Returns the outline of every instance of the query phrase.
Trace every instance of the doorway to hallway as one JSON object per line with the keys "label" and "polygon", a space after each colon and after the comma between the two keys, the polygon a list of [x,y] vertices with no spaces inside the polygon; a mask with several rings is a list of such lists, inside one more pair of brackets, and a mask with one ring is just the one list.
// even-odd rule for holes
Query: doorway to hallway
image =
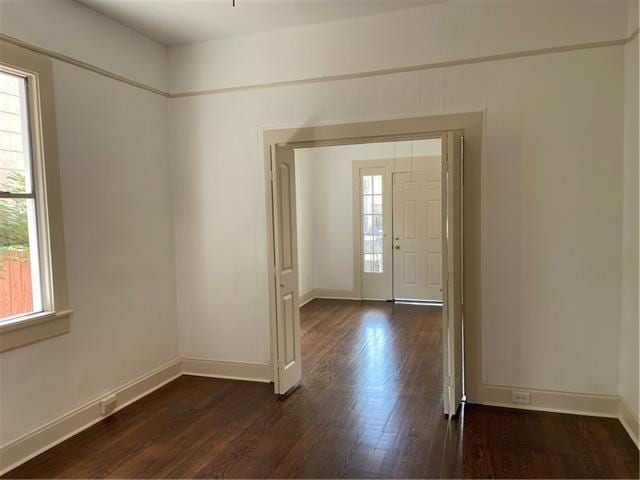
{"label": "doorway to hallway", "polygon": [[[358,145],[318,148],[313,156],[323,158],[345,158],[352,162],[353,198],[354,272],[353,297],[371,300],[396,300],[442,304],[442,145],[440,137],[421,140],[368,144],[365,151]],[[323,188],[330,190],[339,183],[335,181]],[[376,159],[360,159],[366,155],[379,157]]]}
{"label": "doorway to hallway", "polygon": [[[441,261],[443,301],[442,330],[445,337],[442,353],[443,367],[443,403],[445,413],[452,415],[456,413],[463,397],[462,338],[462,245],[462,155],[465,130],[448,130],[437,125],[469,125],[475,153],[480,116],[463,114],[447,117],[425,117],[412,119],[264,131],[265,159],[269,182],[267,193],[269,236],[272,265],[269,285],[274,301],[270,306],[275,391],[283,395],[299,385],[302,379],[300,323],[299,305],[309,300],[301,291],[302,280],[306,277],[298,252],[297,177],[298,173],[296,149],[343,145],[368,145],[376,143],[440,139],[442,176],[442,232],[447,232],[442,241]],[[361,246],[360,254],[351,266],[359,264],[363,272],[367,254],[371,268],[382,265],[381,273],[385,272],[384,246],[378,245],[362,231],[351,240]],[[317,235],[317,230],[312,224],[310,238],[331,250],[336,243],[333,235]],[[345,264],[337,254],[313,255],[316,264]],[[369,237],[382,236],[382,244],[389,241],[388,231],[368,232]],[[376,215],[374,191],[368,194],[372,206],[370,215]],[[413,167],[414,155],[408,159],[412,166],[407,171],[413,175],[423,169]],[[322,212],[331,212],[331,201],[322,207]],[[357,281],[361,292],[362,279],[354,274],[354,286]],[[311,182],[319,183],[319,176],[311,175]],[[323,215],[310,215],[312,223]],[[362,228],[363,218],[358,218],[358,227]],[[369,251],[365,251],[368,241]]]}

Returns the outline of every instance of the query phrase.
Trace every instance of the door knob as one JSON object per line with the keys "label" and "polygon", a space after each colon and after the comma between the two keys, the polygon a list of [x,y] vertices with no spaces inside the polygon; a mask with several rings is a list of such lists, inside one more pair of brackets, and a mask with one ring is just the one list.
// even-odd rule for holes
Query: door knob
{"label": "door knob", "polygon": [[400,245],[396,244],[395,246],[394,244],[394,249],[399,250],[400,250]]}
{"label": "door knob", "polygon": [[285,283],[280,283],[280,287],[283,288],[285,287]]}

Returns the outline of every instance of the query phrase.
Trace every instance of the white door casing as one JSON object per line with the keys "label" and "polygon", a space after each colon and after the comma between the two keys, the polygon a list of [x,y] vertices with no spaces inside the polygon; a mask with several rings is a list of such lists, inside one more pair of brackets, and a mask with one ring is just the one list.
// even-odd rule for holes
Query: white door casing
{"label": "white door casing", "polygon": [[295,174],[295,158],[293,149],[275,145],[272,149],[273,204],[275,252],[276,334],[276,355],[278,379],[276,383],[277,393],[284,394],[301,382],[301,361],[298,270],[296,215]]}
{"label": "white door casing", "polygon": [[460,405],[463,395],[463,275],[463,230],[462,226],[463,216],[463,164],[464,138],[462,132],[449,132],[443,138],[446,142],[444,167],[442,172],[443,230],[445,237],[443,243],[442,268],[443,274],[443,330],[445,341],[443,345],[445,356],[444,368],[445,400],[445,414],[455,415]]}
{"label": "white door casing", "polygon": [[441,254],[442,249],[441,222],[441,169],[430,169],[421,171],[394,173],[393,184],[393,214],[394,298],[399,300],[442,301],[441,283],[441,271],[442,267]]}

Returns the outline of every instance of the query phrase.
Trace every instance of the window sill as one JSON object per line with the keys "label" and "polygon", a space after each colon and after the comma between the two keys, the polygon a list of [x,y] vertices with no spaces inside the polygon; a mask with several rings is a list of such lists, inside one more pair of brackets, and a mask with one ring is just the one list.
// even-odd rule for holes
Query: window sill
{"label": "window sill", "polygon": [[0,353],[5,351],[70,332],[70,316],[73,314],[72,310],[63,310],[56,312],[41,312],[17,318],[6,322],[0,323]]}

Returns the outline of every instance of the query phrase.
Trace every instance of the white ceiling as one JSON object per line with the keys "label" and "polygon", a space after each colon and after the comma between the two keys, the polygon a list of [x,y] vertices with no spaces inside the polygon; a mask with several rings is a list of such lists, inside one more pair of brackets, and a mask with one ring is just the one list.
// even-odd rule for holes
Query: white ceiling
{"label": "white ceiling", "polygon": [[236,7],[232,7],[232,0],[76,0],[134,30],[164,45],[171,46],[280,29],[300,25],[321,23],[335,20],[373,15],[385,12],[445,1],[448,0],[236,0]]}

